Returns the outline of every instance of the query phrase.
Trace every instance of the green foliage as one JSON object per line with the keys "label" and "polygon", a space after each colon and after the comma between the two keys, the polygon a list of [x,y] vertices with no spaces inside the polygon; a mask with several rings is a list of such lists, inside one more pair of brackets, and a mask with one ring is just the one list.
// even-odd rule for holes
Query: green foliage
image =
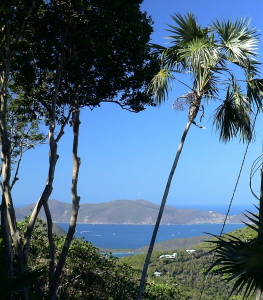
{"label": "green foliage", "polygon": [[10,153],[14,164],[20,161],[22,157],[23,153],[30,149],[34,149],[36,145],[39,145],[45,143],[47,136],[40,130],[39,125],[40,127],[40,121],[36,120],[31,121],[27,119],[22,115],[18,115],[17,112],[21,104],[21,102],[19,98],[15,99],[11,99],[8,103],[7,118],[7,127],[11,146]]}
{"label": "green foliage", "polygon": [[222,237],[218,236],[216,240],[212,241],[216,246],[214,250],[216,259],[210,268],[212,270],[216,265],[217,269],[214,271],[219,274],[223,274],[226,281],[230,281],[235,280],[233,291],[237,291],[239,294],[242,290],[246,297],[253,294],[257,291],[263,291],[263,281],[262,276],[263,268],[262,253],[263,241],[262,236],[258,233],[263,231],[263,224],[261,219],[258,215],[250,213],[253,217],[247,217],[255,224],[251,225],[247,224],[250,230],[254,231],[254,238],[251,234],[249,239],[244,240],[232,234],[228,234]]}
{"label": "green foliage", "polygon": [[41,283],[40,279],[43,275],[45,271],[45,267],[37,266],[33,269],[31,269],[20,275],[15,274],[14,278],[8,278],[6,275],[5,251],[2,236],[2,229],[0,226],[0,266],[1,264],[0,273],[0,279],[1,277],[0,286],[0,299],[9,299],[11,293],[16,296],[15,300],[23,300],[23,297],[21,295],[24,288],[30,287],[29,296],[30,300],[39,299],[43,296],[38,290]]}
{"label": "green foliage", "polygon": [[[140,272],[138,268],[134,267],[130,264],[118,259],[110,254],[103,255],[99,253],[97,248],[82,239],[74,239],[70,248],[59,286],[59,295],[60,299],[75,300],[75,299],[82,300],[90,299],[95,300],[132,300],[136,297]],[[35,227],[32,238],[32,243],[29,260],[29,270],[37,270],[41,268],[45,270],[49,263],[49,248],[46,235],[46,224],[43,220],[39,219]],[[161,278],[161,280],[154,280],[149,282],[144,293],[144,299],[149,300],[165,300],[180,299],[181,295],[175,281],[169,279]],[[38,285],[31,285],[29,290],[32,295],[41,294],[42,299],[46,299],[48,291],[48,275],[46,271],[42,276],[37,276]],[[63,245],[65,237],[59,237],[54,234],[56,249],[56,256],[57,260]],[[19,227],[23,233],[26,229],[28,218],[26,220],[19,222]]]}
{"label": "green foliage", "polygon": [[[103,300],[130,300],[134,299],[137,289],[138,277],[137,279],[138,271],[125,263],[121,262],[110,254],[104,255],[100,254],[97,248],[82,239],[74,239],[70,247],[66,263],[61,278],[59,286],[59,295],[60,299],[74,300],[75,299],[82,300],[86,299]],[[29,269],[34,270],[47,267],[49,263],[49,247],[47,238],[45,233],[46,229],[46,223],[39,218],[33,233],[31,249],[29,259]],[[38,286],[38,291],[41,291],[44,298],[48,291],[48,274],[47,272],[39,278],[40,286]],[[56,247],[56,258],[57,260],[64,243],[65,237],[59,237],[54,234],[54,238]],[[19,227],[23,233],[26,229],[28,218],[25,221],[19,222]],[[31,293],[36,292],[35,286],[30,288]]]}
{"label": "green foliage", "polygon": [[[150,17],[140,11],[140,1],[123,0],[117,1],[95,0],[89,1],[71,0],[69,1],[50,1],[42,3],[42,7],[33,18],[34,27],[25,32],[25,37],[18,45],[15,63],[11,66],[13,70],[15,87],[24,91],[23,99],[26,110],[21,111],[35,118],[39,114],[47,117],[51,112],[51,100],[53,96],[54,86],[60,81],[58,88],[56,113],[58,121],[63,121],[67,110],[64,105],[71,106],[77,94],[81,106],[87,106],[92,109],[99,106],[101,102],[111,102],[119,104],[123,108],[136,112],[143,110],[148,105],[153,105],[151,97],[146,92],[146,87],[153,73],[157,71],[157,63],[150,49],[145,45],[149,42],[152,31],[152,22]],[[56,77],[62,67],[61,77]]]}
{"label": "green foliage", "polygon": [[[190,248],[198,250],[192,254],[187,254],[185,250],[175,249],[168,251],[154,251],[152,255],[151,261],[148,272],[148,282],[146,286],[146,292],[149,284],[150,286],[153,282],[166,285],[172,283],[178,290],[180,300],[199,300],[203,287],[204,289],[201,300],[212,300],[243,299],[244,295],[241,293],[240,295],[235,292],[229,297],[236,281],[225,282],[225,274],[220,274],[216,271],[220,268],[213,269],[213,272],[208,273],[208,270],[215,259],[213,252],[209,251],[215,247],[214,243],[215,239],[210,242],[203,242]],[[247,227],[231,232],[230,234],[245,241],[251,240],[256,235],[253,229]],[[142,269],[145,257],[145,254],[123,257],[121,260],[138,269]],[[171,254],[177,251],[178,257],[177,259],[169,259],[159,258],[163,253]],[[157,271],[163,274],[159,277],[155,277],[154,272]],[[254,299],[252,295],[245,299],[251,300]]]}
{"label": "green foliage", "polygon": [[182,295],[178,288],[176,283],[174,281],[167,279],[169,280],[163,280],[160,282],[153,281],[149,283],[146,285],[145,294],[143,299],[148,300],[178,300],[182,299]]}

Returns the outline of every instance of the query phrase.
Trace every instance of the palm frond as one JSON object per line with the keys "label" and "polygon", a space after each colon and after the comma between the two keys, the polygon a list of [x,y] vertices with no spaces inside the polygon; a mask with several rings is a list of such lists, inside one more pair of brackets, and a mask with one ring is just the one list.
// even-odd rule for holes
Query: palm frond
{"label": "palm frond", "polygon": [[180,47],[172,46],[174,47],[166,48],[163,52],[161,58],[162,65],[166,67],[167,69],[172,70],[175,72],[181,72],[179,73],[189,72],[188,67],[185,63],[185,62],[182,58],[180,52]]}
{"label": "palm frond", "polygon": [[252,79],[247,82],[247,97],[249,102],[257,107],[261,107],[262,106],[263,90],[263,79]]}
{"label": "palm frond", "polygon": [[217,74],[220,72],[215,72],[214,69],[204,69],[206,70],[201,70],[199,73],[194,76],[194,81],[193,85],[194,89],[198,90],[205,98],[208,103],[210,99],[215,99],[219,92],[218,85],[219,77]]}
{"label": "palm frond", "polygon": [[161,54],[166,48],[166,47],[156,44],[153,43],[149,43],[148,45],[153,51],[154,53],[156,50],[156,53],[160,53]]}
{"label": "palm frond", "polygon": [[258,34],[256,30],[248,28],[251,22],[245,19],[240,19],[233,22],[231,20],[219,22],[217,19],[213,24],[212,28],[218,35],[220,40],[219,42],[222,46],[225,52],[226,57],[229,61],[237,64],[243,68],[247,68],[249,66],[249,62],[248,58],[258,57],[257,51],[258,39]]}
{"label": "palm frond", "polygon": [[171,90],[171,82],[174,78],[170,70],[166,69],[162,69],[157,73],[159,74],[155,75],[148,86],[147,92],[153,95],[157,104],[159,105],[165,101],[168,94],[169,90]]}
{"label": "palm frond", "polygon": [[169,25],[168,23],[168,25],[171,29],[166,30],[170,32],[174,35],[165,38],[172,39],[171,43],[176,44],[183,44],[188,43],[198,38],[203,38],[209,32],[208,28],[204,29],[198,24],[197,19],[192,13],[188,13],[185,17],[179,14],[174,14],[176,15],[171,16],[177,26]]}
{"label": "palm frond", "polygon": [[[248,79],[246,80],[250,80],[256,76],[259,76],[261,72],[260,69],[262,67],[262,63],[261,63],[254,59],[250,59],[249,56],[246,60],[246,66],[244,69],[243,66],[239,65],[243,69],[245,76]],[[238,65],[238,63],[235,64]]]}
{"label": "palm frond", "polygon": [[228,87],[225,99],[221,105],[216,109],[213,120],[213,124],[216,126],[216,130],[220,131],[220,140],[227,143],[231,138],[236,136],[239,131],[241,140],[246,141],[250,141],[252,137],[252,128],[250,115],[252,112],[248,101],[247,100],[246,95],[242,94],[241,88],[236,82],[232,82]]}
{"label": "palm frond", "polygon": [[[215,272],[224,275],[223,279],[228,281],[235,280],[232,292],[235,291],[240,292],[244,292],[244,297],[248,296],[256,291],[263,291],[263,276],[262,278],[263,266],[262,254],[263,246],[263,239],[258,237],[248,241],[244,241],[232,235],[227,234],[223,236],[218,236],[212,235],[218,239],[209,241],[217,246],[212,250],[215,254],[216,260],[210,267],[208,271],[211,271],[214,267],[218,267]],[[248,217],[256,226],[251,226],[252,229],[256,231],[263,230],[263,222],[257,215],[249,213],[255,218]]]}
{"label": "palm frond", "polygon": [[[249,224],[245,222],[244,222],[247,226],[256,231],[257,231],[258,234],[259,232],[259,230],[263,230],[263,220],[259,215],[249,212],[248,211],[249,215],[248,214],[244,214],[254,225]],[[255,207],[259,210],[259,209],[256,205]],[[251,215],[252,217],[249,216]]]}
{"label": "palm frond", "polygon": [[212,32],[210,32],[209,28],[203,28],[198,25],[197,20],[194,15],[189,13],[187,16],[182,16],[179,14],[172,16],[177,26],[168,25],[172,29],[168,30],[173,35],[167,37],[172,45],[165,50],[165,55],[170,64],[168,67],[172,69],[179,68],[192,73],[197,70],[214,67],[220,59],[219,58],[220,53],[218,51],[217,47],[214,42],[214,36]]}

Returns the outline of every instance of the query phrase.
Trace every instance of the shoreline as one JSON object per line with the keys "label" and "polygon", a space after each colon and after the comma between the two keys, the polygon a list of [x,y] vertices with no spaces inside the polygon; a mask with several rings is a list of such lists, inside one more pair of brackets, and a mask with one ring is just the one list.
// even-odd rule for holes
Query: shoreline
{"label": "shoreline", "polygon": [[[77,221],[77,225],[125,225],[130,226],[128,225],[145,226],[153,226],[156,224],[147,224],[129,223],[78,223]],[[224,223],[189,223],[187,224],[160,224],[160,226],[175,226],[182,225],[186,226],[199,225],[223,225]],[[226,226],[227,225],[243,225],[247,226],[242,222],[238,223],[225,223]],[[52,221],[54,222],[52,223],[60,224],[58,223],[65,224],[69,224],[69,222]]]}

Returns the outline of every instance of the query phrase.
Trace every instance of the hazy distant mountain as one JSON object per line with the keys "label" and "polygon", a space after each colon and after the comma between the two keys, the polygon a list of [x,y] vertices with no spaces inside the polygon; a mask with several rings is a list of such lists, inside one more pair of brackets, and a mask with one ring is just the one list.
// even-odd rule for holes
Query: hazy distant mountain
{"label": "hazy distant mountain", "polygon": [[[117,200],[109,202],[96,204],[81,204],[78,219],[78,223],[110,224],[144,224],[146,225],[155,223],[159,208],[159,205],[150,202],[145,200]],[[162,220],[162,224],[185,224],[214,223],[223,223],[225,215],[212,211],[203,211],[195,209],[179,209],[169,206],[167,206],[164,211]],[[53,221],[58,222],[69,222],[71,213],[71,204],[54,200],[49,200],[50,209],[52,213]],[[26,216],[30,214],[35,204],[31,204],[16,210],[17,218],[21,220]],[[227,223],[241,223],[242,220],[248,220],[242,215],[229,216]],[[44,213],[41,209],[40,216],[44,217]]]}

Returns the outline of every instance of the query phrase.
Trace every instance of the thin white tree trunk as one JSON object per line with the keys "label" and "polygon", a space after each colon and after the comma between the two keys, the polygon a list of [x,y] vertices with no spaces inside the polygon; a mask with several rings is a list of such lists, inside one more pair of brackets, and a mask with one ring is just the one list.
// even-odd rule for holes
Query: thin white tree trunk
{"label": "thin white tree trunk", "polygon": [[[263,219],[263,165],[262,163],[261,174],[261,179],[260,194],[259,211],[259,221],[262,221]],[[255,300],[261,300],[263,299],[263,295],[261,290],[259,288],[255,293]],[[258,238],[261,239],[263,238],[263,234],[262,229],[258,231]]]}
{"label": "thin white tree trunk", "polygon": [[34,208],[29,221],[25,235],[23,251],[24,255],[24,259],[25,269],[27,268],[28,258],[30,247],[31,239],[34,227],[39,213],[41,208],[45,202],[47,202],[50,196],[53,189],[54,173],[55,175],[56,164],[59,157],[57,153],[57,144],[61,135],[62,137],[64,127],[66,124],[65,122],[60,131],[59,137],[57,139],[55,138],[56,118],[56,113],[57,97],[62,75],[63,66],[62,62],[64,58],[61,58],[60,64],[56,73],[56,78],[54,83],[55,89],[52,98],[52,108],[50,116],[49,135],[49,146],[50,150],[49,155],[49,165],[48,176],[46,184],[44,189],[37,203]]}
{"label": "thin white tree trunk", "polygon": [[184,144],[186,137],[192,123],[192,120],[189,120],[186,126],[182,136],[181,141],[178,148],[170,173],[168,179],[164,193],[160,207],[157,219],[152,236],[151,242],[150,243],[145,261],[141,278],[140,283],[137,299],[137,300],[141,300],[144,287],[146,280],[147,272],[154,246],[158,231],[159,227],[162,217],[166,202],[169,193],[170,187],[174,173],[176,169]]}
{"label": "thin white tree trunk", "polygon": [[80,198],[78,195],[77,188],[79,171],[80,163],[80,157],[78,157],[78,144],[79,136],[80,116],[80,112],[79,107],[78,100],[76,100],[74,109],[72,115],[73,142],[72,154],[73,162],[72,184],[71,188],[72,200],[72,209],[70,223],[68,231],[63,247],[62,251],[60,255],[60,258],[55,271],[54,281],[51,287],[50,292],[50,300],[57,300],[57,291],[59,283],[60,278],[66,261],[67,254],[69,250],[70,245],[74,236],[79,208]]}
{"label": "thin white tree trunk", "polygon": [[48,237],[49,243],[49,261],[50,259],[49,266],[49,285],[51,288],[54,283],[55,265],[55,247],[53,235],[53,229],[52,216],[49,208],[48,201],[44,201],[43,205],[45,212],[45,213],[47,220]]}

